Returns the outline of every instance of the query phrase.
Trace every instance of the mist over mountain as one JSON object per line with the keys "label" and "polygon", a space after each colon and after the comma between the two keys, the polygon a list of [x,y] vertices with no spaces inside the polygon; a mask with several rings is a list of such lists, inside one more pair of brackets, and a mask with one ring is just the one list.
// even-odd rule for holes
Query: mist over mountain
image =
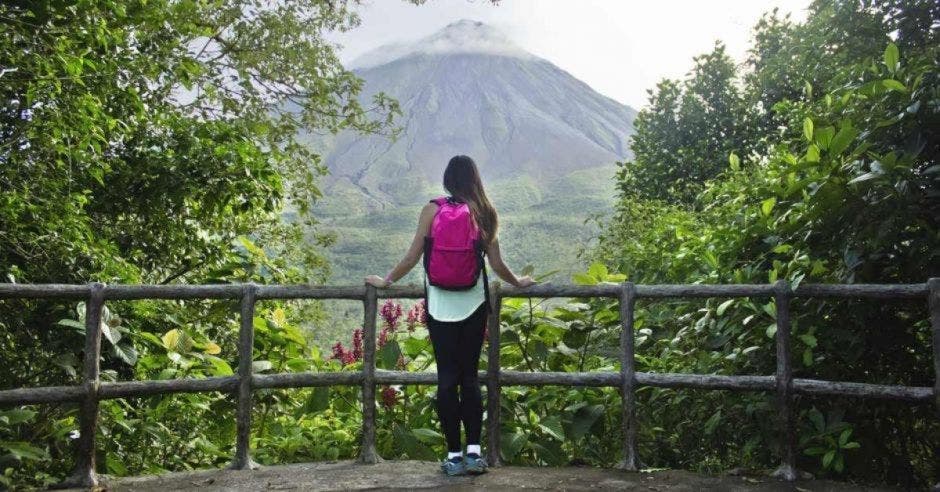
{"label": "mist over mountain", "polygon": [[[595,234],[584,222],[589,214],[608,210],[614,201],[614,162],[628,158],[635,110],[601,94],[557,66],[516,46],[501,31],[480,22],[462,20],[416,42],[383,46],[356,59],[349,65],[365,82],[361,99],[366,105],[378,91],[398,99],[403,113],[398,122],[404,128],[398,139],[345,132],[329,137],[309,136],[310,143],[322,156],[331,174],[323,181],[324,199],[314,207],[324,224],[340,236],[330,253],[335,278],[354,280],[365,270],[387,270],[408,245],[417,220],[418,205],[443,192],[440,179],[447,161],[456,154],[470,155],[479,166],[487,191],[500,213],[503,226],[500,235],[506,257],[517,265],[535,264],[541,272],[555,267],[567,273],[577,269],[576,248]],[[560,234],[568,241],[549,252],[537,246]]]}

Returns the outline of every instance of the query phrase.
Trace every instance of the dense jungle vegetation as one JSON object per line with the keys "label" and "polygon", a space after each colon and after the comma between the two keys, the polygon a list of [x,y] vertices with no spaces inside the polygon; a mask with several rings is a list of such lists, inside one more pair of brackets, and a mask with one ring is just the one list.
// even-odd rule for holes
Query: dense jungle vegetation
{"label": "dense jungle vegetation", "polygon": [[[4,282],[205,283],[209,282],[320,283],[330,275],[322,254],[333,238],[320,232],[308,206],[318,198],[318,157],[294,140],[298,128],[396,133],[397,103],[380,95],[368,109],[355,102],[361,82],[342,67],[323,32],[356,27],[357,18],[344,1],[284,0],[270,8],[253,1],[85,0],[4,2],[0,9],[0,266]],[[817,0],[802,23],[770,12],[753,28],[753,43],[745,64],[735,65],[720,43],[696,59],[687,78],[658,83],[638,119],[633,161],[620,165],[618,208],[601,221],[602,233],[574,282],[700,283],[921,282],[940,275],[940,94],[938,72],[940,8],[934,2]],[[817,476],[924,488],[940,478],[940,425],[932,407],[798,397],[800,468]],[[800,301],[792,304],[795,377],[921,386],[933,386],[927,302]],[[646,466],[683,468],[716,473],[734,467],[770,471],[778,462],[773,395],[643,388],[639,392],[640,456]],[[103,380],[160,379],[227,375],[237,366],[237,305],[231,302],[110,302],[104,319]],[[102,401],[98,445],[99,472],[118,476],[227,465],[235,443],[234,397],[217,392]],[[762,299],[639,303],[636,326],[638,371],[722,374],[773,374],[775,304]],[[532,465],[614,465],[620,456],[620,398],[616,389],[504,388],[502,451],[506,462]],[[506,299],[502,316],[501,366],[517,370],[618,371],[619,310],[613,300],[573,299],[561,305]],[[251,444],[255,458],[265,464],[355,457],[362,414],[358,387],[257,391]],[[65,302],[4,300],[0,304],[0,389],[79,383],[84,326],[82,306]],[[42,486],[64,479],[73,464],[78,408],[72,404],[0,408],[0,487]],[[263,372],[355,370],[361,366],[361,331],[353,331],[326,351],[310,341],[324,310],[317,302],[264,302],[256,313],[255,371]],[[393,387],[378,390],[378,450],[384,458],[436,459],[445,451],[434,413],[433,387]],[[434,369],[420,306],[390,301],[382,306],[379,368]],[[286,98],[301,102],[301,112],[270,111]]]}

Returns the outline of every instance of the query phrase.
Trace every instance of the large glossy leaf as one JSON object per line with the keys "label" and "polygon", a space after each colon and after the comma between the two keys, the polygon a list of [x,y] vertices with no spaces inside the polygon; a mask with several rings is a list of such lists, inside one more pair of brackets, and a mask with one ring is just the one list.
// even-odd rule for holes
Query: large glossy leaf
{"label": "large glossy leaf", "polygon": [[526,443],[528,439],[527,434],[521,430],[517,430],[510,432],[504,432],[501,434],[500,449],[502,458],[507,462],[512,460],[515,456],[523,447]]}
{"label": "large glossy leaf", "polygon": [[604,406],[600,404],[586,406],[578,409],[572,418],[569,435],[568,437],[573,440],[582,437],[587,434],[590,429],[601,415],[604,413]]}

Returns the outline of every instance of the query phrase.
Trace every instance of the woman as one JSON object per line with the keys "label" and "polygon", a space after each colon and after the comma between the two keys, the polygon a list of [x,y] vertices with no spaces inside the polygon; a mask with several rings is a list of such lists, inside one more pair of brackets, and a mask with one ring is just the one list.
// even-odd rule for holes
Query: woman
{"label": "woman", "polygon": [[[449,450],[441,465],[442,470],[449,475],[484,472],[487,466],[480,449],[481,426],[483,413],[480,388],[477,373],[489,303],[486,294],[484,275],[480,275],[474,286],[466,290],[450,290],[427,283],[427,324],[437,365],[437,411]],[[492,268],[500,278],[517,287],[526,287],[536,283],[527,275],[518,279],[502,260],[497,236],[498,220],[497,213],[486,196],[477,167],[471,158],[459,154],[450,160],[444,172],[443,185],[454,202],[467,204],[474,225],[479,232],[479,240]],[[416,264],[424,251],[425,237],[429,235],[433,221],[440,205],[432,200],[421,211],[415,236],[405,256],[384,278],[372,274],[364,279],[367,283],[380,287],[387,287],[408,273]],[[466,456],[462,456],[460,442],[460,421],[464,424],[467,445]]]}

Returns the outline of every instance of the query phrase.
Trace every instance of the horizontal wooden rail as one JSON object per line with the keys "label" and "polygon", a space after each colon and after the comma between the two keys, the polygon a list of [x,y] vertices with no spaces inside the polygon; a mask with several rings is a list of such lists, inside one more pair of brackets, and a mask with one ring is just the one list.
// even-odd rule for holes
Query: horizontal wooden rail
{"label": "horizontal wooden rail", "polygon": [[[793,383],[794,393],[928,403],[933,397],[933,387],[897,386],[794,378]],[[238,376],[147,381],[101,382],[98,393],[100,400],[151,396],[157,394],[185,393],[218,391],[230,392],[237,388]],[[714,375],[635,372],[636,388],[647,387],[750,391],[774,391],[774,376],[731,375]],[[501,371],[501,386],[549,386],[619,387],[623,382],[619,372],[606,371],[588,372],[545,372]],[[330,386],[360,386],[363,381],[363,371],[344,371],[323,373],[309,372],[262,374],[252,376],[252,389],[321,387]],[[80,386],[59,386],[54,387],[25,388],[0,391],[0,406],[79,401],[86,396],[85,388]],[[432,371],[413,372],[376,369],[375,384],[426,385],[437,385],[437,373]],[[489,383],[488,371],[478,371],[480,383]]]}
{"label": "horizontal wooden rail", "polygon": [[[502,298],[599,297],[619,299],[621,310],[621,368],[619,372],[531,372],[503,370],[499,367],[499,329],[490,329],[489,365],[486,371],[479,371],[479,380],[488,387],[487,417],[488,459],[495,466],[500,465],[500,387],[516,385],[533,386],[553,385],[621,388],[625,455],[618,466],[633,471],[641,467],[636,450],[636,390],[645,387],[774,392],[778,406],[782,463],[775,474],[790,481],[796,478],[794,394],[926,403],[932,401],[940,413],[940,278],[921,284],[861,284],[849,285],[807,284],[791,289],[787,283],[704,285],[635,285],[631,283],[591,285],[564,285],[542,284],[522,289],[493,284],[489,292],[493,309],[487,324],[498,328]],[[80,404],[80,436],[75,471],[62,485],[93,486],[97,484],[94,456],[99,401],[164,394],[220,391],[237,395],[236,450],[232,468],[255,468],[248,446],[253,390],[329,386],[361,386],[363,411],[360,462],[370,463],[381,461],[375,448],[375,388],[377,384],[436,385],[437,373],[381,370],[375,367],[377,299],[382,298],[421,298],[425,293],[421,286],[400,286],[380,290],[370,286],[261,285],[251,284],[183,285],[93,285],[35,284],[0,284],[0,299],[86,299],[86,334],[84,371],[81,385],[0,390],[0,406],[71,402]],[[929,302],[935,376],[935,387],[915,387],[793,378],[791,369],[789,308],[792,298],[895,299],[925,300]],[[100,382],[100,318],[105,300],[133,300],[138,299],[228,299],[240,301],[239,364],[237,376],[118,382]],[[637,299],[706,298],[712,297],[773,297],[777,304],[776,371],[774,375],[730,375],[635,372],[633,333],[634,304]],[[364,349],[362,369],[357,371],[254,374],[251,362],[254,342],[253,318],[256,302],[267,299],[350,299],[364,302]]]}
{"label": "horizontal wooden rail", "polygon": [[[243,286],[239,284],[216,284],[212,285],[113,285],[104,287],[104,299],[111,300],[167,299],[172,300],[201,299],[241,299]],[[924,284],[805,284],[792,291],[791,297],[810,298],[906,299],[922,300],[927,296],[928,286]],[[636,285],[635,298],[773,297],[774,285],[758,284],[665,285]],[[364,300],[366,295],[366,286],[258,285],[256,299],[339,299]],[[548,283],[525,288],[501,287],[501,298],[590,297],[618,298],[622,287],[617,284],[587,285],[556,285]],[[90,286],[63,284],[0,284],[0,298],[31,298],[86,299],[90,292]],[[423,286],[408,285],[377,289],[377,298],[401,298],[416,299],[424,296]]]}

